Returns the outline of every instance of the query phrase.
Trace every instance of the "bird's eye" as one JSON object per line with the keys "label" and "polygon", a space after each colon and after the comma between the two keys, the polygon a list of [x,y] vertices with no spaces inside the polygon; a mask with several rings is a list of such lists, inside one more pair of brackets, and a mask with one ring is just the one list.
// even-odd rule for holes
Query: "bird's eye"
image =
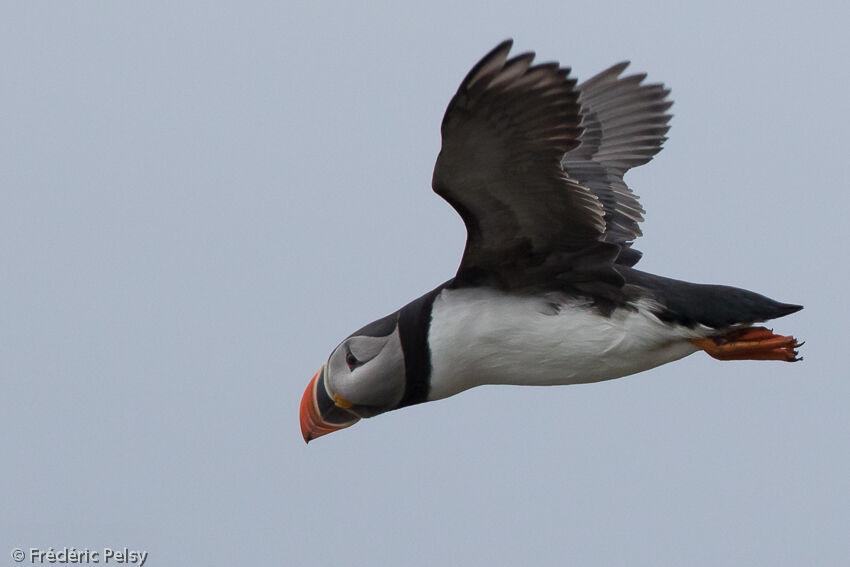
{"label": "bird's eye", "polygon": [[346,362],[350,370],[353,370],[356,366],[360,365],[360,361],[349,351],[346,356]]}

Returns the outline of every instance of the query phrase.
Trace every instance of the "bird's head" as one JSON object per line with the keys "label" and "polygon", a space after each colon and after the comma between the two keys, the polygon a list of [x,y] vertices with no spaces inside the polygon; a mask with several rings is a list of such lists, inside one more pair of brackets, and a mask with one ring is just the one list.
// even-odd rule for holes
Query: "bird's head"
{"label": "bird's head", "polygon": [[398,326],[398,317],[396,313],[369,324],[355,332],[338,345],[307,386],[300,405],[300,425],[305,442],[352,425],[362,418],[368,418],[396,408],[404,395],[405,385],[405,364]]}

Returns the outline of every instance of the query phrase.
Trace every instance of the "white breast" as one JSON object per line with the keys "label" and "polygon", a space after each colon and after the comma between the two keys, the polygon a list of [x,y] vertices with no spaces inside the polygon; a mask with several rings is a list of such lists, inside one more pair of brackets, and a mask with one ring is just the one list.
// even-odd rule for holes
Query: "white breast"
{"label": "white breast", "polygon": [[609,318],[597,313],[587,301],[572,299],[560,294],[545,296],[516,296],[490,288],[466,288],[442,291],[434,301],[429,339],[432,365],[430,400],[439,399],[481,384],[548,385],[586,383],[616,378],[639,372],[681,358],[699,349],[684,339],[705,336],[701,331],[664,323],[650,312],[647,303],[636,303],[634,309],[617,309]]}

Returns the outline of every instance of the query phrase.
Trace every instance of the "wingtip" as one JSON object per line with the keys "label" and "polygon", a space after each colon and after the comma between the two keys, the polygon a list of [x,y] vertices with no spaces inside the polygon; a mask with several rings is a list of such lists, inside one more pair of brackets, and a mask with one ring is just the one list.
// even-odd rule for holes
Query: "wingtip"
{"label": "wingtip", "polygon": [[631,62],[628,60],[624,60],[609,67],[586,80],[580,85],[579,90],[586,92],[596,88],[603,84],[605,84],[616,81]]}
{"label": "wingtip", "polygon": [[469,90],[478,82],[483,78],[493,76],[505,65],[509,53],[513,45],[513,39],[509,38],[504,40],[491,50],[476,63],[463,80],[461,84],[461,89]]}
{"label": "wingtip", "polygon": [[497,58],[506,60],[508,55],[512,48],[514,42],[513,38],[507,38],[501,42],[483,57],[482,56],[481,62],[488,61]]}

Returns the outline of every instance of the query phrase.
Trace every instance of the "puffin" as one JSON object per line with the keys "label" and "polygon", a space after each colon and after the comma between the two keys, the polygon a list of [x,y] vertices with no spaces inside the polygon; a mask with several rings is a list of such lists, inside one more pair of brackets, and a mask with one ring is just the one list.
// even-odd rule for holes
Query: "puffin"
{"label": "puffin", "polygon": [[629,169],[649,162],[665,143],[672,103],[663,84],[644,84],[645,74],[623,75],[629,63],[622,61],[580,84],[558,63],[535,64],[533,51],[511,56],[512,40],[506,40],[490,51],[467,74],[449,104],[441,124],[442,143],[433,174],[432,189],[458,212],[468,232],[460,265],[454,277],[392,313],[358,329],[339,344],[309,382],[300,404],[300,425],[305,442],[348,427],[363,419],[420,403],[443,399],[480,385],[562,385],[591,383],[632,375],[701,351],[718,360],[752,360],[799,361],[797,338],[776,334],[759,323],[800,311],[801,305],[782,303],[748,290],[728,286],[692,283],[651,274],[634,268],[642,254],[631,245],[641,232],[644,209],[623,178]]}

